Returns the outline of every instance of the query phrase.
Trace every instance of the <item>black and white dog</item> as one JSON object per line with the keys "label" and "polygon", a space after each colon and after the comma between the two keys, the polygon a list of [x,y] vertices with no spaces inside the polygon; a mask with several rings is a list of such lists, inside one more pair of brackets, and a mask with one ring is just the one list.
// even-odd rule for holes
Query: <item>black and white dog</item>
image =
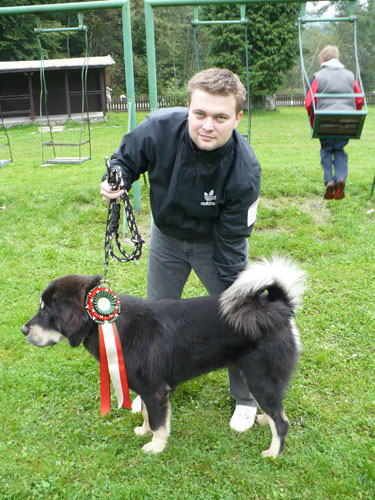
{"label": "black and white dog", "polygon": [[[276,457],[282,452],[289,425],[282,406],[283,396],[297,363],[300,351],[299,334],[293,318],[303,293],[304,273],[285,259],[275,257],[269,261],[265,260],[255,263],[241,273],[233,285],[220,295],[178,300],[148,301],[125,295],[117,295],[121,303],[121,312],[116,324],[123,350],[129,387],[142,397],[144,424],[134,430],[139,435],[153,434],[152,440],[142,448],[147,452],[159,453],[165,448],[170,431],[171,407],[168,395],[180,382],[229,365],[238,365],[251,392],[264,414],[257,416],[257,422],[261,425],[269,424],[272,431],[272,445],[261,455]],[[39,311],[21,329],[30,344],[40,347],[53,345],[65,338],[73,348],[83,341],[84,347],[99,360],[98,326],[90,318],[85,308],[86,296],[100,282],[101,276],[69,275],[53,280],[42,294]]]}

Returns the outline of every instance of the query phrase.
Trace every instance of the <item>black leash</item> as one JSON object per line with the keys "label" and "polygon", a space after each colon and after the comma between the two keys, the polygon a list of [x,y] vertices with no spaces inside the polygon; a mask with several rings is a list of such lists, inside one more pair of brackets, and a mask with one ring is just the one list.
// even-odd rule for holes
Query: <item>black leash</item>
{"label": "black leash", "polygon": [[[129,228],[131,233],[131,240],[134,245],[133,253],[129,254],[123,249],[119,240],[119,230],[120,212],[121,204],[115,200],[111,200],[109,205],[106,225],[105,242],[104,246],[105,252],[105,268],[103,280],[105,282],[108,269],[109,255],[121,263],[138,260],[140,258],[144,241],[139,234],[135,220],[133,208],[127,191],[125,190],[121,198],[124,204],[127,222]],[[117,166],[111,166],[107,156],[105,162],[108,174],[108,183],[112,191],[116,191],[122,189],[122,174],[121,169]],[[118,250],[123,257],[116,255],[114,251],[113,238],[115,239]]]}

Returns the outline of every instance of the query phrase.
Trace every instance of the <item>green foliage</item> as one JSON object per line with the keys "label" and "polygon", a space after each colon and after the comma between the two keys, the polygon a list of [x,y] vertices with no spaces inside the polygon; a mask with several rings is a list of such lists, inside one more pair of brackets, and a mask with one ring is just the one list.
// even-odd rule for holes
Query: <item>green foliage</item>
{"label": "green foliage", "polygon": [[[27,18],[24,16],[0,16],[0,60],[4,61],[9,60],[18,60],[39,59],[39,56],[35,57],[35,54],[39,54],[37,41],[33,30],[36,26],[33,16]],[[20,6],[29,4],[28,0],[3,0],[1,4],[2,7]]]}
{"label": "green foliage", "polygon": [[[371,41],[375,35],[375,4],[374,0],[368,0],[365,2],[361,3],[356,6],[358,55],[361,71],[361,76],[365,91],[370,92],[375,90],[375,49],[374,45]],[[355,73],[355,59],[353,30],[352,25],[345,24],[336,25],[336,30],[338,37],[338,43],[344,64],[348,64]],[[339,1],[337,7],[337,15],[343,15],[348,12],[348,7],[347,2]]]}
{"label": "green foliage", "polygon": [[181,85],[177,79],[173,79],[169,81],[163,94],[168,100],[173,101],[181,104],[178,105],[182,105],[187,102],[187,97],[188,93],[186,85]]}
{"label": "green foliage", "polygon": [[[27,14],[22,15],[12,15],[0,16],[0,60],[6,61],[21,60],[35,60],[40,59],[40,50],[34,30],[37,26],[36,15]],[[72,33],[66,34],[51,33],[47,35],[42,35],[42,43],[44,50],[44,58],[51,58],[78,57],[84,54],[85,43],[81,33]],[[47,13],[40,17],[42,28],[56,28],[77,25],[77,15],[65,13],[61,14]],[[3,0],[0,7],[13,7],[26,5],[30,5],[30,2],[26,0]],[[37,3],[42,5],[46,4],[57,3],[50,0],[42,0]],[[63,0],[58,3],[67,3],[69,0]]]}
{"label": "green foliage", "polygon": [[[100,415],[99,366],[82,347],[73,349],[64,343],[41,350],[27,343],[19,329],[37,310],[41,291],[55,277],[70,273],[93,274],[103,272],[106,208],[99,194],[99,184],[104,168],[104,156],[113,153],[126,129],[127,114],[109,114],[108,122],[92,124],[93,159],[79,166],[67,165],[40,167],[40,141],[37,126],[18,127],[8,130],[15,161],[0,170],[0,305],[0,491],[2,500],[173,500],[284,500],[371,500],[375,499],[374,336],[375,257],[374,250],[375,227],[374,200],[368,200],[375,167],[370,160],[375,154],[375,108],[371,108],[365,124],[362,140],[348,143],[349,173],[346,198],[341,201],[323,201],[324,188],[319,153],[319,141],[311,140],[304,108],[280,108],[278,113],[252,112],[252,145],[262,165],[262,184],[258,218],[250,241],[250,259],[275,253],[293,258],[307,271],[308,283],[304,303],[296,318],[301,334],[303,351],[298,368],[284,399],[285,410],[291,424],[284,453],[276,460],[261,459],[260,452],[270,444],[271,429],[257,426],[242,435],[228,429],[233,403],[229,397],[227,375],[223,369],[180,385],[172,396],[172,431],[165,453],[149,457],[140,450],[147,440],[134,434],[132,429],[141,423],[141,416],[115,408],[102,419]],[[150,226],[148,188],[141,179],[142,213],[136,215],[137,225],[146,242],[145,251],[138,264],[110,262],[108,275],[113,289],[141,297],[146,295],[147,257]],[[205,291],[196,276],[190,276],[184,296],[202,295]],[[240,123],[240,132],[246,132],[246,116]],[[138,114],[138,123],[146,115]]]}
{"label": "green foliage", "polygon": [[[257,3],[247,6],[246,16],[248,20],[248,55],[250,74],[250,82],[251,94],[257,96],[274,94],[283,82],[283,75],[293,64],[298,51],[296,19],[300,4],[288,3]],[[214,25],[209,29],[210,41],[208,53],[209,65],[229,68],[240,76],[244,84],[246,83],[246,71],[245,42],[244,27],[236,25]],[[203,7],[204,19],[221,20],[240,19],[238,6],[212,6]]]}
{"label": "green foliage", "polygon": [[370,92],[375,91],[375,49],[374,45],[371,41],[375,35],[375,0],[368,0],[366,4],[361,5],[360,12],[358,16],[359,20],[358,40],[359,50],[359,56],[361,71],[361,75],[365,91]]}

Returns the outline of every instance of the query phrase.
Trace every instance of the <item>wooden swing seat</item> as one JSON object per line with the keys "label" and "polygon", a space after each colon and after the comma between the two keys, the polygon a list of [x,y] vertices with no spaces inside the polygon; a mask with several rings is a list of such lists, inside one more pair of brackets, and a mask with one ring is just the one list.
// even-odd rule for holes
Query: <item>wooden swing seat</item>
{"label": "wooden swing seat", "polygon": [[333,139],[360,139],[366,115],[367,115],[367,110],[361,110],[350,112],[329,111],[315,110],[314,119],[314,123],[311,134],[312,138]]}

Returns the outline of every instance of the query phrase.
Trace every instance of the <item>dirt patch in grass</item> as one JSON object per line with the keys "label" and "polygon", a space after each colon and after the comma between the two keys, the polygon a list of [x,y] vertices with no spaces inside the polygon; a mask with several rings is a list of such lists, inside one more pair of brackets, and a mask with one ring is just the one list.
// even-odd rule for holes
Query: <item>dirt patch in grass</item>
{"label": "dirt patch in grass", "polygon": [[299,204],[298,200],[287,197],[280,197],[278,198],[261,198],[261,204],[269,209],[279,210],[286,206],[295,206],[300,210],[306,213],[314,220],[315,224],[320,225],[324,225],[329,219],[331,215],[331,211],[327,206],[327,202],[322,199],[312,199],[310,198],[302,200]]}
{"label": "dirt patch in grass", "polygon": [[302,203],[301,208],[304,212],[309,214],[313,219],[316,224],[320,225],[326,223],[329,219],[331,215],[331,211],[327,206],[327,202],[322,199],[307,199]]}

